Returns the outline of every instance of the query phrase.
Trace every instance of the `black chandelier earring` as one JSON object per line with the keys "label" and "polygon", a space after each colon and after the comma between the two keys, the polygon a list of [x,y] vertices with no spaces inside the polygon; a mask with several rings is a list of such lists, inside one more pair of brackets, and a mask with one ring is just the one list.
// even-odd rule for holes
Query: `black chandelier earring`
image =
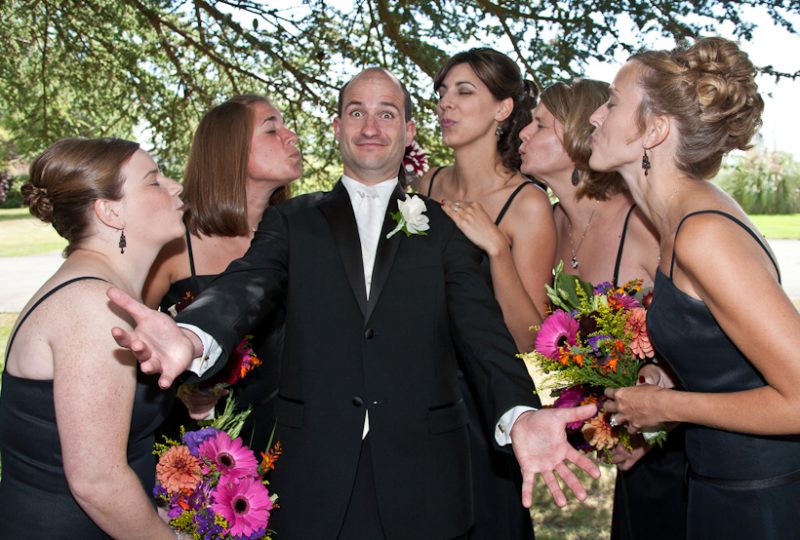
{"label": "black chandelier earring", "polygon": [[124,230],[123,228],[120,232],[120,236],[118,244],[120,251],[121,254],[124,254],[124,251],[127,246],[126,236],[125,235]]}
{"label": "black chandelier earring", "polygon": [[651,168],[651,164],[649,158],[647,154],[647,149],[645,148],[644,147],[641,165],[645,175],[646,177],[648,174],[648,172]]}
{"label": "black chandelier earring", "polygon": [[499,124],[498,124],[495,131],[496,137],[499,140],[502,136],[504,132],[504,131],[501,125]]}
{"label": "black chandelier earring", "polygon": [[571,182],[573,186],[577,186],[579,184],[580,180],[580,175],[579,170],[576,168],[574,168],[571,177]]}

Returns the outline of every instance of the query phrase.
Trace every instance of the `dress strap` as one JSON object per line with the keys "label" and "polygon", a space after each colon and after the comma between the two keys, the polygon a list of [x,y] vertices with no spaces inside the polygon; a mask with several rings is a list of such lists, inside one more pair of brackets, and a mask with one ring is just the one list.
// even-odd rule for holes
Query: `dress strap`
{"label": "dress strap", "polygon": [[769,250],[760,237],[749,227],[743,222],[734,216],[725,212],[717,210],[702,210],[688,213],[681,219],[675,232],[675,236],[673,242],[673,249],[670,266],[669,278],[672,279],[675,259],[675,252],[674,245],[677,239],[678,233],[684,222],[690,217],[700,214],[717,214],[727,218],[734,222],[744,229],[751,237],[753,237],[765,252],[775,267],[778,274],[778,282],[781,283],[780,270],[776,261],[773,257]]}
{"label": "dress strap", "polygon": [[612,285],[616,288],[618,285],[620,268],[629,221],[630,218],[636,206],[635,202],[629,209],[626,215],[624,222],[617,253],[614,269]]}
{"label": "dress strap", "polygon": [[193,256],[191,237],[190,230],[189,232],[188,226],[185,225],[185,231],[187,247],[191,276],[196,278],[196,271]]}
{"label": "dress strap", "polygon": [[435,179],[438,175],[443,169],[443,167],[439,167],[433,174],[431,177],[429,184],[429,188],[426,197],[431,198],[432,191]]}
{"label": "dress strap", "polygon": [[497,217],[495,221],[495,225],[499,225],[509,208],[513,201],[522,189],[528,185],[533,185],[533,182],[526,180],[519,185],[511,194],[502,208]]}
{"label": "dress strap", "polygon": [[17,325],[8,343],[6,351],[6,359],[8,359],[13,342],[19,330],[23,324],[35,309],[48,298],[61,289],[77,281],[90,280],[95,280],[106,281],[101,278],[90,276],[82,276],[70,279],[58,285],[46,293],[36,301],[30,309],[26,312]]}

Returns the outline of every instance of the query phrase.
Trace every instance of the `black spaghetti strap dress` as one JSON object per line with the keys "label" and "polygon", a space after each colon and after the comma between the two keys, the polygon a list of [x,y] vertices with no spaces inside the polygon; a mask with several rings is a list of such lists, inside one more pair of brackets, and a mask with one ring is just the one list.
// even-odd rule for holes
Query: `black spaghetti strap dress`
{"label": "black spaghetti strap dress", "polygon": [[[800,436],[760,436],[726,431],[698,425],[688,424],[686,434],[686,451],[689,465],[687,531],[688,539],[800,539],[800,528],[797,523],[800,506]],[[685,390],[696,392],[735,392],[766,386],[764,378],[727,336],[704,303],[686,294],[675,286],[672,280],[674,252],[668,277],[659,271],[656,278],[655,295],[647,318],[648,330],[654,345],[662,357],[669,363]],[[769,255],[769,251],[757,234],[734,216],[714,210],[689,213],[681,221],[676,231],[676,239],[683,222],[694,215],[714,213],[732,221],[746,230]],[[753,316],[770,316],[756,312]]]}
{"label": "black spaghetti strap dress", "polygon": [[[486,416],[481,410],[476,396],[478,391],[474,384],[465,376],[463,370],[458,370],[459,382],[468,413],[470,448],[472,471],[474,519],[474,525],[467,537],[474,540],[517,539],[530,540],[534,538],[533,525],[529,510],[521,505],[521,492],[522,480],[519,467],[513,455],[495,450],[494,435],[488,431]],[[515,198],[526,187],[535,183],[526,181],[519,185],[508,198],[495,220],[495,224],[499,225]],[[490,269],[488,257],[484,256],[481,264],[488,284],[492,285]],[[427,196],[430,197],[435,179],[441,168],[432,175]]]}
{"label": "black spaghetti strap dress", "polygon": [[[102,539],[109,538],[87,515],[74,499],[70,491],[64,471],[53,397],[53,381],[29,379],[15,376],[5,371],[2,376],[2,392],[0,396],[0,454],[2,458],[2,480],[0,484],[0,537],[20,539]],[[155,461],[152,452],[154,431],[166,415],[172,394],[158,389],[156,377],[143,374],[137,369],[137,379],[127,451],[128,463],[139,479],[148,495],[152,490],[155,479]],[[71,279],[59,285],[41,297],[22,318],[9,342],[6,359],[10,353],[16,333],[34,309],[60,289],[76,281],[100,279],[88,276]]]}
{"label": "black spaghetti strap dress", "polygon": [[[628,471],[617,471],[611,529],[611,540],[678,540],[685,538],[687,497],[685,480],[686,458],[684,444],[685,428],[681,425],[671,431],[663,447],[655,447],[648,451],[642,459]],[[615,287],[619,285],[619,275],[629,220],[636,207],[634,203],[626,215],[617,252],[612,283]]]}
{"label": "black spaghetti strap dress", "polygon": [[[283,347],[285,313],[282,307],[277,309],[251,331],[253,348],[262,363],[231,387],[239,409],[252,405],[253,409],[241,432],[242,440],[255,452],[265,451],[269,442],[274,424],[274,404],[280,378],[280,358]],[[197,275],[192,250],[191,236],[187,228],[186,239],[191,275],[172,284],[160,304],[161,311],[173,314],[187,305],[212,283],[217,275]],[[178,437],[181,424],[189,429],[197,425],[189,416],[185,406],[177,399],[166,421],[157,430],[157,441],[164,435],[174,438]],[[217,406],[222,407],[223,399]]]}

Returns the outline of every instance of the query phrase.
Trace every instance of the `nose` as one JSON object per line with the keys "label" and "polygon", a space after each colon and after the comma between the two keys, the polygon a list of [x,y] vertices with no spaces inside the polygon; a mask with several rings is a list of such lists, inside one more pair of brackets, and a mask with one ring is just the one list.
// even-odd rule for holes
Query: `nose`
{"label": "nose", "polygon": [[285,139],[287,143],[293,146],[297,146],[297,144],[299,139],[296,133],[290,129],[289,128],[285,128]]}
{"label": "nose", "polygon": [[520,131],[519,136],[520,140],[523,142],[527,142],[531,135],[531,133],[533,129],[532,127],[534,123],[533,119],[529,124],[528,124]]}
{"label": "nose", "polygon": [[440,111],[450,110],[453,106],[452,101],[448,96],[447,92],[442,92],[439,97],[438,102],[438,107]]}
{"label": "nose", "polygon": [[183,188],[182,184],[174,180],[165,177],[164,180],[167,186],[167,190],[170,195],[175,197],[179,196],[182,192]]}
{"label": "nose", "polygon": [[606,104],[603,104],[595,110],[592,114],[589,119],[589,123],[596,128],[599,128],[604,120],[607,108],[606,109]]}
{"label": "nose", "polygon": [[366,114],[364,118],[362,125],[362,133],[368,135],[377,134],[379,130],[378,129],[377,121],[376,117],[370,114]]}

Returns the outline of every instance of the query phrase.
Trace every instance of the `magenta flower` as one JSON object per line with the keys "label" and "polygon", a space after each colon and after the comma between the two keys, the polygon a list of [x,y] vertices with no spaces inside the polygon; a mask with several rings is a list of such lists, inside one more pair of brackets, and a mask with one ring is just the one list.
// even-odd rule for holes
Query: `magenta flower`
{"label": "magenta flower", "polygon": [[252,451],[243,445],[240,436],[233,441],[227,433],[221,431],[201,443],[199,450],[200,456],[214,462],[221,474],[229,480],[245,477],[258,477],[257,467],[258,463]]}
{"label": "magenta flower", "polygon": [[270,512],[273,506],[267,489],[257,478],[243,478],[231,481],[226,481],[222,477],[216,491],[212,507],[213,511],[223,517],[230,524],[229,534],[234,537],[239,536],[247,537],[256,531],[265,528],[269,520]]}
{"label": "magenta flower", "polygon": [[575,345],[579,324],[569,314],[560,309],[553,312],[543,323],[537,335],[535,343],[535,350],[541,354],[554,360],[558,359],[559,349],[566,344]]}

